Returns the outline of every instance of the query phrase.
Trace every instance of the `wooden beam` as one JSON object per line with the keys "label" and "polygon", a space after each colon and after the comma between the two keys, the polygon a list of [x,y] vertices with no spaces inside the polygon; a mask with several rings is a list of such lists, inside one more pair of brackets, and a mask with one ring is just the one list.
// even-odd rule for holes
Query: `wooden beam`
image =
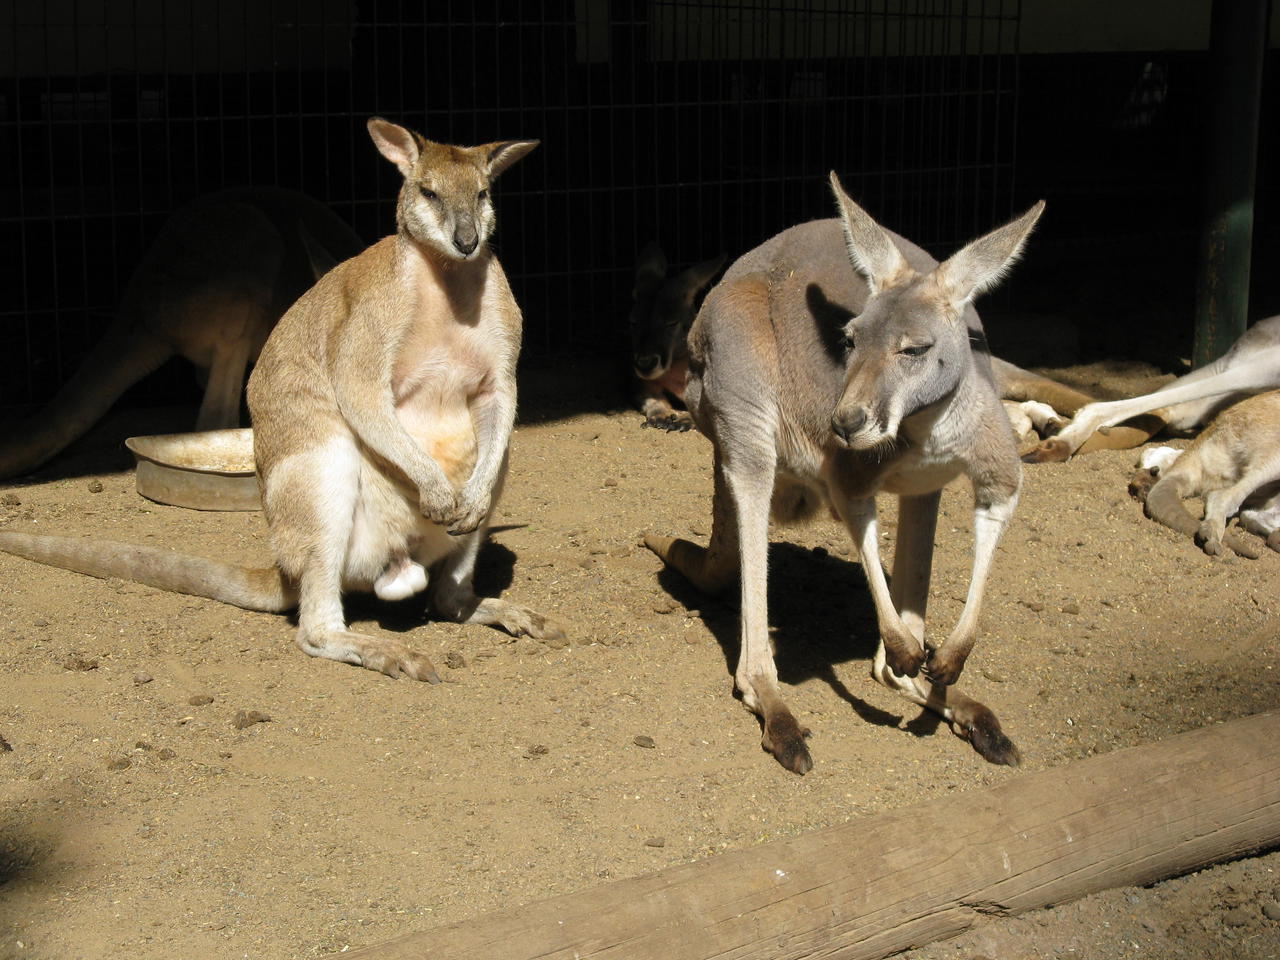
{"label": "wooden beam", "polygon": [[1280,843],[1280,714],[1270,713],[1223,724],[1032,774],[1014,774],[1001,786],[954,795],[842,825],[489,915],[342,954],[343,960],[495,960],[651,960],[777,960],[839,956],[843,960],[878,960],[901,950],[958,935],[986,914],[1007,915],[1066,901],[1109,887],[1147,883]]}

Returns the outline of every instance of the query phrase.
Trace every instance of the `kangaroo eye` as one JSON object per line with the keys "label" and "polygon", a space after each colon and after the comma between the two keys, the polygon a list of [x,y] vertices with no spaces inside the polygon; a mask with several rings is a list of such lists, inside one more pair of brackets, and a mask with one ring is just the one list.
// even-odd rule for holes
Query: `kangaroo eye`
{"label": "kangaroo eye", "polygon": [[855,341],[852,334],[847,333],[842,336],[841,340],[842,346],[847,350],[852,352],[855,348]]}
{"label": "kangaroo eye", "polygon": [[425,199],[434,200],[438,198],[438,195],[433,191],[424,186],[420,186],[420,193]]}
{"label": "kangaroo eye", "polygon": [[483,189],[478,192],[477,199],[480,201],[484,201],[488,196],[489,192],[487,189]]}
{"label": "kangaroo eye", "polygon": [[909,346],[902,349],[899,353],[911,357],[920,357],[926,354],[931,348],[933,344],[921,344]]}

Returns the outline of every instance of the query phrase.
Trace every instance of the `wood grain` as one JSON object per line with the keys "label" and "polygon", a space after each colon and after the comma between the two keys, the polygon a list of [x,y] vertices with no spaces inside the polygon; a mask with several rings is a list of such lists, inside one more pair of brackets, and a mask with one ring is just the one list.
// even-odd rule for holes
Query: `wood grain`
{"label": "wood grain", "polygon": [[1032,774],[1015,775],[1002,786],[942,798],[897,811],[481,917],[342,954],[348,960],[534,960],[652,960],[771,960],[831,958],[870,960],[964,932],[984,914],[1007,915],[1071,900],[1108,887],[1146,883],[1280,843],[1280,713],[1266,713]]}

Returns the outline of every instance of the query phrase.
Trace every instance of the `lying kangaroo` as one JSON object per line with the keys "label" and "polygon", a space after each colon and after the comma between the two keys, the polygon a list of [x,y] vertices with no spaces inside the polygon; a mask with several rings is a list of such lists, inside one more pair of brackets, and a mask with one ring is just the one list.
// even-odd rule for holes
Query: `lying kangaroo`
{"label": "lying kangaroo", "polygon": [[[970,244],[940,265],[913,244],[883,229],[848,197],[831,174],[841,218],[791,227],[738,260],[709,294],[690,333],[690,377],[685,394],[693,420],[714,445],[713,530],[708,548],[670,537],[646,536],[646,545],[705,592],[723,592],[741,574],[741,651],[734,678],[746,706],[763,718],[763,745],[787,769],[804,774],[813,764],[800,727],[781,697],[768,633],[766,570],[770,508],[779,521],[800,520],[827,502],[844,521],[858,546],[877,613],[881,640],[871,673],[878,681],[941,715],[989,761],[1016,765],[1020,755],[990,710],[954,686],[975,639],[985,582],[995,549],[1017,501],[1022,473],[1009,423],[1001,406],[973,297],[995,284],[1017,255],[1044,206],[1039,203],[1020,219]],[[975,493],[975,553],[970,587],[961,619],[946,643],[924,646],[924,623],[937,511],[943,486],[962,473],[970,477]],[[874,494],[883,490],[899,495],[899,528],[891,589],[881,569]]]}
{"label": "lying kangaroo", "polygon": [[0,479],[35,470],[88,430],[124,391],[175,354],[194,364],[206,388],[196,422],[197,431],[238,426],[245,376],[279,317],[331,266],[360,252],[365,245],[349,226],[325,205],[303,194],[279,189],[261,188],[223,192],[199,199],[172,215],[129,279],[116,320],[88,358],[45,408],[0,444]]}
{"label": "lying kangaroo", "polygon": [[629,322],[633,391],[636,404],[645,416],[645,425],[672,431],[689,430],[693,424],[687,412],[672,407],[671,398],[682,402],[688,369],[687,335],[694,318],[697,297],[719,271],[726,258],[722,255],[668,277],[668,262],[660,246],[654,241],[643,249],[638,258]]}
{"label": "lying kangaroo", "polygon": [[[1167,447],[1144,452],[1140,469],[1130,485],[1131,493],[1144,501],[1146,515],[1182,534],[1193,537],[1207,555],[1220,555],[1224,544],[1241,556],[1256,559],[1261,552],[1256,541],[1225,530],[1229,519],[1238,514],[1241,527],[1266,539],[1267,546],[1280,552],[1280,391],[1272,391],[1243,400],[1220,413],[1181,455]],[[1204,520],[1197,522],[1182,504],[1183,497],[1204,497]]]}
{"label": "lying kangaroo", "polygon": [[[1068,460],[1078,450],[1133,447],[1164,429],[1185,434],[1200,429],[1221,411],[1247,397],[1280,387],[1280,316],[1272,316],[1250,327],[1221,358],[1176,380],[1150,394],[1127,399],[1089,404],[1076,412],[1070,425],[1023,457],[1028,462],[1055,462]],[[1151,415],[1142,423],[1110,429],[1141,414]],[[1117,435],[1109,442],[1095,436],[1096,431]]]}
{"label": "lying kangaroo", "polygon": [[115,576],[268,612],[299,606],[298,643],[306,653],[415,679],[440,680],[429,659],[397,642],[348,631],[340,598],[343,589],[371,589],[383,599],[399,599],[430,586],[429,600],[436,613],[459,622],[489,624],[543,639],[562,632],[542,616],[506,600],[476,597],[471,587],[475,560],[504,479],[515,408],[515,369],[523,320],[498,261],[486,244],[496,224],[489,186],[498,175],[537,146],[537,141],[508,141],[467,148],[437,144],[380,117],[367,123],[373,142],[404,176],[397,209],[398,231],[328,273],[284,315],[266,344],[248,385],[255,455],[277,566],[259,570],[148,548],[0,531],[0,549],[96,576]]}

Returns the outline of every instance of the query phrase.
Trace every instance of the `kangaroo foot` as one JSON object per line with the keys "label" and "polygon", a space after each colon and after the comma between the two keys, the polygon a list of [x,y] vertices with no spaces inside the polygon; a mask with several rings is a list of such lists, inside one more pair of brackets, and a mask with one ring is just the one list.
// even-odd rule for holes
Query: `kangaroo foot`
{"label": "kangaroo foot", "polygon": [[804,740],[810,735],[810,730],[801,726],[789,712],[783,711],[770,716],[765,720],[761,743],[763,749],[771,754],[786,769],[801,776],[811,770],[813,765],[811,755]]}
{"label": "kangaroo foot", "polygon": [[441,682],[438,672],[430,659],[399,642],[343,630],[332,630],[317,634],[299,633],[298,644],[309,655],[350,663],[380,672],[395,679],[401,676],[434,684]]}
{"label": "kangaroo foot", "polygon": [[1266,546],[1275,551],[1280,552],[1280,529],[1271,531],[1266,540]]}
{"label": "kangaroo foot", "polygon": [[975,701],[962,711],[957,710],[951,724],[954,733],[969,742],[982,757],[993,764],[1016,766],[1020,765],[1021,755],[1017,747],[1003,732],[996,716],[989,708]]}
{"label": "kangaroo foot", "polygon": [[1072,452],[1068,444],[1058,437],[1052,437],[1043,441],[1036,447],[1021,457],[1022,461],[1028,463],[1065,462],[1070,458]]}

